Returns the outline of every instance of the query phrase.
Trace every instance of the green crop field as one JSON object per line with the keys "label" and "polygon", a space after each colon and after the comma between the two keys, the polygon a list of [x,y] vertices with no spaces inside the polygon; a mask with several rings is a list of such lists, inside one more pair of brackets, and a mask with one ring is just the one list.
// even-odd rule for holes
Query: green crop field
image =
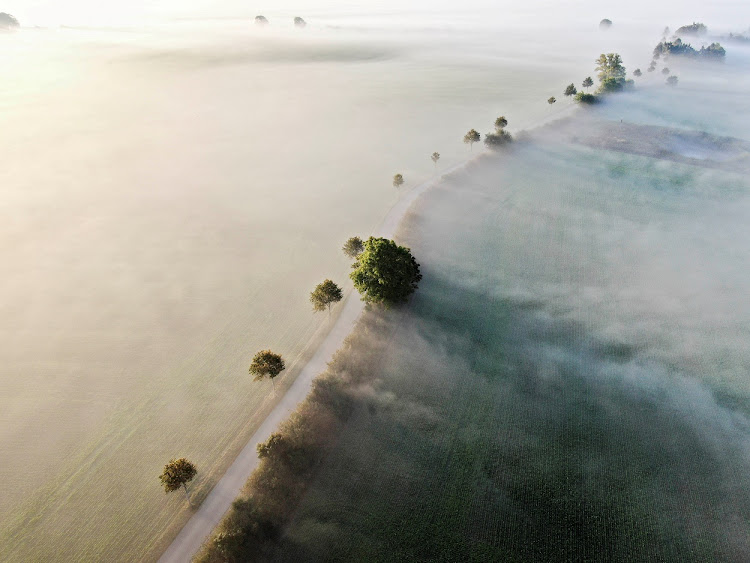
{"label": "green crop field", "polygon": [[742,176],[613,153],[549,146],[520,148],[512,156],[481,162],[429,193],[409,221],[402,236],[420,259],[425,275],[417,296],[405,311],[386,312],[387,336],[358,338],[359,353],[379,352],[367,384],[359,384],[354,412],[311,483],[270,559],[345,561],[737,561],[750,550],[750,479],[748,471],[750,390],[745,368],[750,315],[745,302],[748,228],[743,218],[750,186]]}

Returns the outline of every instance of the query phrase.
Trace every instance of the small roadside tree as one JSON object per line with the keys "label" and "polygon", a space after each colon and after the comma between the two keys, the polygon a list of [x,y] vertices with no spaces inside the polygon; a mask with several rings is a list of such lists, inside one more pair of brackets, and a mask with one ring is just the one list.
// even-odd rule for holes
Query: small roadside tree
{"label": "small roadside tree", "polygon": [[588,90],[594,83],[592,78],[590,77],[588,77],[582,82],[582,86],[586,89]]}
{"label": "small roadside tree", "polygon": [[393,186],[397,188],[399,188],[402,184],[403,186],[404,180],[402,174],[395,174],[393,178]]}
{"label": "small roadside tree", "polygon": [[271,380],[275,392],[275,385],[274,378],[280,374],[285,368],[285,363],[281,356],[269,350],[264,350],[256,353],[249,368],[249,373],[254,376],[254,381],[260,381],[266,378]]}
{"label": "small roadside tree", "polygon": [[577,90],[574,84],[572,83],[568,85],[564,91],[564,95],[567,97],[576,95],[577,94]]}
{"label": "small roadside tree", "polygon": [[197,472],[195,465],[185,458],[173,459],[166,464],[162,473],[159,478],[165,490],[165,493],[170,493],[183,487],[187,499],[190,504],[190,499],[186,484],[194,478]]}
{"label": "small roadside tree", "polygon": [[348,239],[343,246],[342,249],[345,255],[355,260],[364,249],[364,245],[362,239],[356,236]]}
{"label": "small roadside tree", "polygon": [[494,125],[496,130],[503,130],[508,124],[508,120],[504,117],[506,116],[499,116],[495,121]]}
{"label": "small roadside tree", "polygon": [[464,144],[469,144],[471,149],[473,150],[473,144],[479,141],[481,137],[479,133],[475,129],[471,129],[471,130],[467,132],[463,139]]}
{"label": "small roadside tree", "polygon": [[364,244],[365,248],[354,265],[350,276],[363,301],[370,304],[377,304],[388,306],[404,303],[417,288],[418,282],[422,279],[419,266],[409,249],[398,245],[391,239],[371,237]]}
{"label": "small roadside tree", "polygon": [[556,98],[553,96],[549,98],[548,97],[547,103],[551,105],[555,103],[556,102]]}
{"label": "small roadside tree", "polygon": [[440,154],[437,152],[433,152],[430,158],[432,158],[431,159],[435,165],[436,168],[437,166],[437,164],[440,158]]}
{"label": "small roadside tree", "polygon": [[335,283],[332,280],[326,279],[315,287],[313,291],[310,295],[310,302],[312,303],[314,312],[324,311],[327,307],[330,316],[331,305],[342,300],[343,296],[342,289]]}

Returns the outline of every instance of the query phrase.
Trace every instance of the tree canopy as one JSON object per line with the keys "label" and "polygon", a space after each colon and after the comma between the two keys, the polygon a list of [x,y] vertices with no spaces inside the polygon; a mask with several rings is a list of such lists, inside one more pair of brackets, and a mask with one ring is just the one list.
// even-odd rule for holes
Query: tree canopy
{"label": "tree canopy", "polygon": [[195,465],[185,458],[176,459],[172,459],[166,464],[162,473],[159,478],[164,488],[166,493],[172,492],[183,486],[187,494],[186,484],[193,479],[197,472]]}
{"label": "tree canopy", "polygon": [[306,26],[307,25],[304,19],[300,17],[295,17],[294,20],[294,25],[301,28]]}
{"label": "tree canopy", "polygon": [[577,90],[574,84],[572,83],[565,88],[564,93],[565,96],[573,96],[577,94]]}
{"label": "tree canopy", "polygon": [[550,105],[555,103],[556,102],[556,98],[553,96],[549,98],[548,99],[547,101]]}
{"label": "tree canopy", "polygon": [[588,77],[582,82],[582,86],[587,89],[594,85],[593,79],[591,77]]}
{"label": "tree canopy", "polygon": [[676,38],[672,41],[662,41],[654,48],[653,55],[656,60],[662,55],[671,55],[692,58],[717,59],[723,59],[726,54],[726,50],[718,43],[712,43],[707,47],[702,47],[699,51],[694,48],[688,43],[683,42],[680,38]]}
{"label": "tree canopy", "polygon": [[674,76],[669,76],[666,81],[667,84],[671,86],[676,86],[678,82],[678,77],[673,75]]}
{"label": "tree canopy", "polygon": [[474,129],[472,129],[466,133],[463,139],[463,142],[470,145],[472,148],[474,143],[479,141],[481,137],[479,133]]}
{"label": "tree canopy", "polygon": [[499,116],[495,121],[494,125],[496,130],[501,130],[505,128],[508,124],[508,120],[503,116]]}
{"label": "tree canopy", "polygon": [[599,26],[602,29],[606,29],[612,26],[612,21],[609,19],[605,18],[600,21]]}
{"label": "tree canopy", "polygon": [[439,160],[440,158],[440,154],[437,152],[433,152],[430,158],[436,165]]}
{"label": "tree canopy", "polygon": [[393,186],[397,188],[404,184],[404,180],[403,175],[399,173],[399,174],[394,175],[393,180]]}
{"label": "tree canopy", "polygon": [[362,239],[356,236],[348,239],[343,246],[342,249],[345,255],[355,260],[364,249],[364,245]]}
{"label": "tree canopy", "polygon": [[706,24],[693,22],[692,24],[680,27],[676,30],[675,35],[678,36],[696,36],[705,35],[708,31]]}
{"label": "tree canopy", "polygon": [[281,356],[269,350],[264,350],[256,353],[249,368],[249,373],[254,376],[255,381],[259,381],[268,378],[272,380],[282,372],[285,368],[285,363]]}
{"label": "tree canopy", "polygon": [[329,310],[332,304],[341,301],[343,297],[343,293],[340,287],[330,279],[326,279],[315,287],[310,296],[310,302],[312,303],[314,312]]}
{"label": "tree canopy", "polygon": [[8,13],[0,12],[0,29],[8,29],[15,28],[19,27],[19,22],[15,17]]}
{"label": "tree canopy", "polygon": [[400,246],[390,239],[371,237],[364,243],[364,250],[359,256],[350,275],[354,285],[361,295],[362,300],[368,303],[390,306],[406,302],[411,294],[417,289],[418,283],[422,278],[419,265],[408,248]]}
{"label": "tree canopy", "polygon": [[633,71],[633,75],[637,77],[641,77],[642,76],[642,72],[639,67],[638,69],[637,69]]}
{"label": "tree canopy", "polygon": [[254,18],[255,23],[258,25],[264,25],[268,23],[268,21],[266,17],[262,15],[259,15]]}

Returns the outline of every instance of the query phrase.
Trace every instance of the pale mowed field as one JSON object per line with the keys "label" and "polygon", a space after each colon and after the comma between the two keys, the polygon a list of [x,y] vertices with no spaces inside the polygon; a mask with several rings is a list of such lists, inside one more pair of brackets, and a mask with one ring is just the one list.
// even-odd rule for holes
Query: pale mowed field
{"label": "pale mowed field", "polygon": [[307,299],[312,286],[328,276],[345,286],[348,262],[338,250],[347,237],[373,230],[397,197],[389,181],[397,170],[408,179],[405,188],[436,173],[428,155],[439,149],[444,167],[465,157],[468,149],[459,142],[466,128],[492,124],[499,105],[530,123],[550,115],[550,107],[530,103],[517,88],[519,71],[534,89],[562,81],[562,68],[541,74],[514,62],[515,83],[506,82],[496,69],[504,60],[485,59],[467,68],[456,53],[439,65],[424,52],[412,59],[409,45],[393,41],[314,38],[303,44],[279,36],[251,41],[239,34],[219,39],[199,34],[156,37],[131,32],[27,30],[1,39],[7,54],[0,65],[9,86],[0,95],[3,165],[0,169],[0,244],[5,268],[0,283],[0,560],[154,560],[191,512],[180,492],[166,497],[156,478],[169,458],[187,456],[198,466],[199,474],[190,487],[194,503],[199,503],[274,401],[269,382],[255,384],[246,373],[249,360],[256,350],[269,347],[285,355],[292,378],[309,341],[330,322],[324,315],[313,317]]}

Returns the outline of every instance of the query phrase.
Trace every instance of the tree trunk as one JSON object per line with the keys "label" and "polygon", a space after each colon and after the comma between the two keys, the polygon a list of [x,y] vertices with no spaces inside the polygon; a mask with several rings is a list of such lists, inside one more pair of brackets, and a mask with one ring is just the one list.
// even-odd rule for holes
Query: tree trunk
{"label": "tree trunk", "polygon": [[192,505],[188,492],[186,485],[186,483],[183,483],[183,487],[185,492],[186,498],[190,506],[192,506]]}

